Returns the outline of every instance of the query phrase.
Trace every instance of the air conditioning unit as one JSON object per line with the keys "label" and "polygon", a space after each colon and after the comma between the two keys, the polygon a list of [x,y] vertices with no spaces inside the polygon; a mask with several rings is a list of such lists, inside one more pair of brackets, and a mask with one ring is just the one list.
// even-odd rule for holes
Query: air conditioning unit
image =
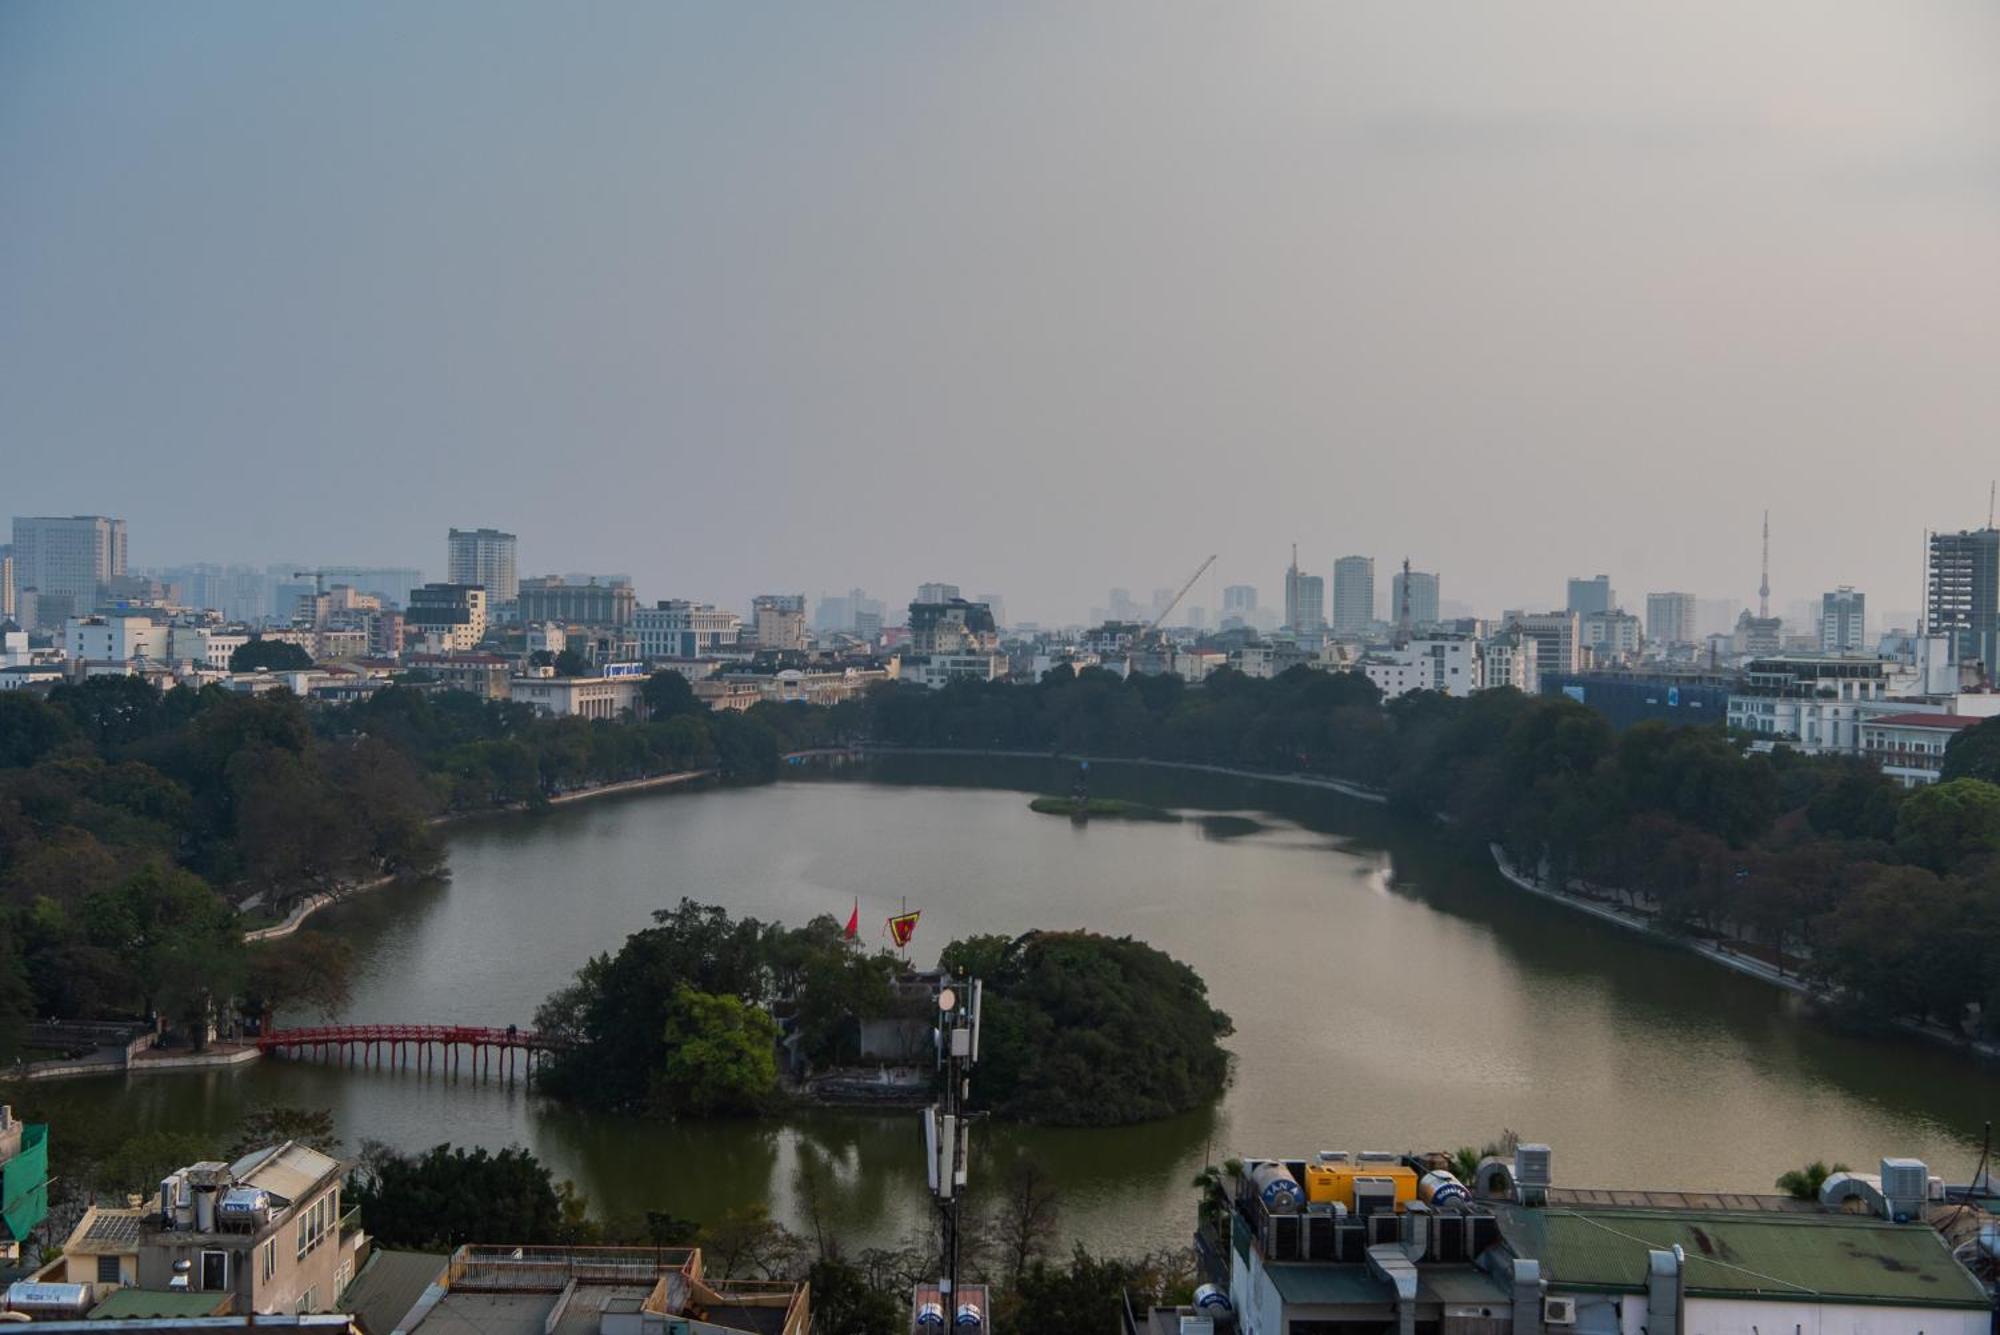
{"label": "air conditioning unit", "polygon": [[1543,1321],[1548,1326],[1574,1326],[1576,1319],[1575,1298],[1550,1296],[1543,1299]]}

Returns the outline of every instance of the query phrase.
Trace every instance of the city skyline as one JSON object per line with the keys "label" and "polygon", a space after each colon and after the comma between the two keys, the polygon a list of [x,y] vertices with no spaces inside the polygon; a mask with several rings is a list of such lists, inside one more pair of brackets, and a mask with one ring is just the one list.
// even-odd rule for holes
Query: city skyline
{"label": "city skyline", "polygon": [[[70,6],[12,6],[0,21],[0,164],[12,185],[0,277],[0,436],[16,447],[14,513],[113,512],[134,527],[134,564],[299,557],[435,569],[437,527],[488,524],[522,535],[523,570],[621,568],[647,588],[699,589],[734,606],[823,568],[831,585],[890,589],[920,552],[1034,621],[1080,620],[1100,587],[1173,585],[1213,550],[1216,583],[1271,582],[1295,536],[1323,579],[1339,553],[1411,554],[1469,604],[1547,603],[1583,562],[1627,588],[1754,595],[1761,511],[1772,508],[1772,586],[1808,599],[1844,583],[1913,605],[1923,532],[1979,523],[1983,475],[1940,505],[1936,486],[1853,490],[1852,477],[1886,467],[1954,479],[2000,421],[1986,350],[2000,339],[1992,81],[2000,12],[1936,5],[1670,10],[1616,19],[1534,4],[1460,16],[1448,47],[1423,17],[1396,9],[1262,10],[1253,23],[1199,10],[1013,8],[982,14],[626,9],[580,23],[513,6],[291,10],[202,4],[101,17]],[[1023,515],[1060,542],[1023,540]]]}

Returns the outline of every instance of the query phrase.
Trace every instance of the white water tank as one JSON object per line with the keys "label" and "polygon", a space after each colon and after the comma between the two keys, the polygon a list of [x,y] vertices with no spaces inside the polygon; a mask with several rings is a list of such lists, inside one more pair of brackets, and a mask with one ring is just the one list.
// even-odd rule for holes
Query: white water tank
{"label": "white water tank", "polygon": [[1305,1202],[1305,1194],[1296,1179],[1284,1164],[1276,1161],[1261,1161],[1250,1169],[1250,1182],[1270,1214],[1296,1214]]}

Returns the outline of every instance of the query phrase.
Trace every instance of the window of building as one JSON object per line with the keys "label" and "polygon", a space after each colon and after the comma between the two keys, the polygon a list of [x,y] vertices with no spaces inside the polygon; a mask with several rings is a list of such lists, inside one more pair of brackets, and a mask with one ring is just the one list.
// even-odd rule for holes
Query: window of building
{"label": "window of building", "polygon": [[228,1252],[218,1250],[205,1250],[200,1253],[199,1279],[201,1291],[225,1291],[228,1287]]}
{"label": "window of building", "polygon": [[96,1263],[96,1281],[101,1284],[115,1284],[121,1282],[120,1258],[116,1255],[98,1255]]}
{"label": "window of building", "polygon": [[276,1271],[276,1239],[272,1238],[266,1241],[261,1248],[261,1277],[267,1283],[274,1278]]}

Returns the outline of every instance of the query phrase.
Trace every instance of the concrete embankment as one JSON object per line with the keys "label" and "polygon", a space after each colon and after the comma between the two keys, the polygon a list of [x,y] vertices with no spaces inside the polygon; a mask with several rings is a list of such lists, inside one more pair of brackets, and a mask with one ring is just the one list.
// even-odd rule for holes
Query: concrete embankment
{"label": "concrete embankment", "polygon": [[1067,762],[1087,762],[1094,765],[1126,765],[1194,772],[1329,791],[1358,800],[1379,804],[1387,803],[1387,795],[1379,790],[1347,781],[1317,776],[1259,771],[1220,765],[1146,758],[1019,750],[967,748],[916,748],[865,744],[862,749],[869,754],[892,755],[985,757]]}

